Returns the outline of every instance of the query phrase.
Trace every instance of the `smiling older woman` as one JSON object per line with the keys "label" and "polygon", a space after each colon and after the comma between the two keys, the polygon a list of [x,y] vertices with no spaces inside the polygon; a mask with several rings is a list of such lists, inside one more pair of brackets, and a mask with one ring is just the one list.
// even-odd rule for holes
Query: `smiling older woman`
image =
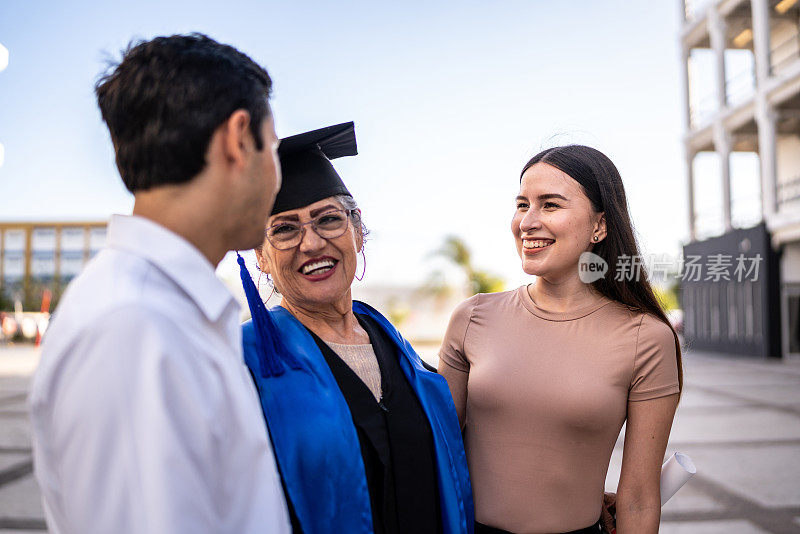
{"label": "smiling older woman", "polygon": [[253,317],[243,328],[245,359],[257,386],[275,452],[295,532],[316,533],[471,533],[473,518],[471,490],[456,412],[445,379],[426,369],[417,354],[384,317],[368,305],[352,300],[351,288],[365,233],[360,210],[328,159],[356,154],[353,123],[347,123],[283,139],[279,151],[284,180],[269,220],[263,246],[256,250],[260,270],[269,275],[282,298],[280,306],[266,310],[240,257],[242,277]]}

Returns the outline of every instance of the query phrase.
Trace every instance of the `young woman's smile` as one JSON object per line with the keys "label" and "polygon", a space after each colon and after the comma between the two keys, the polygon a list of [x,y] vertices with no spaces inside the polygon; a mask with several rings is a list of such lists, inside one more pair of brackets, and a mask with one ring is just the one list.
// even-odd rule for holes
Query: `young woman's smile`
{"label": "young woman's smile", "polygon": [[531,237],[522,237],[522,253],[526,255],[532,255],[537,254],[547,249],[556,242],[554,239]]}
{"label": "young woman's smile", "polygon": [[539,163],[530,167],[522,176],[519,195],[516,200],[516,211],[512,220],[512,229],[524,273],[532,275],[559,278],[572,275],[576,276],[580,254],[591,249],[593,231],[598,220],[602,215],[594,212],[590,201],[577,182],[559,169],[544,163]]}

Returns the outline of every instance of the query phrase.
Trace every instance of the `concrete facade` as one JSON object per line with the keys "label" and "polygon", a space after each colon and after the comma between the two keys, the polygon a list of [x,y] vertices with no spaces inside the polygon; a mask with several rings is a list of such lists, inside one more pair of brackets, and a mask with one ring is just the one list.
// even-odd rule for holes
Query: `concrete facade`
{"label": "concrete facade", "polygon": [[[690,242],[733,232],[737,225],[732,214],[735,203],[731,193],[732,155],[736,152],[758,154],[760,176],[751,178],[760,184],[760,217],[769,232],[772,247],[780,257],[776,283],[779,287],[779,300],[774,311],[781,316],[781,350],[774,350],[770,356],[800,357],[793,348],[800,345],[800,324],[795,324],[800,313],[800,169],[800,0],[724,0],[700,1],[680,0],[682,26],[680,40],[686,132],[684,139],[688,187]],[[719,200],[705,198],[697,192],[698,177],[695,163],[698,156],[710,154],[717,158]],[[711,231],[703,227],[707,205],[722,205],[712,216],[716,221]],[[711,83],[704,84],[696,65],[702,62],[711,70]],[[739,72],[730,72],[733,64],[741,66]]]}

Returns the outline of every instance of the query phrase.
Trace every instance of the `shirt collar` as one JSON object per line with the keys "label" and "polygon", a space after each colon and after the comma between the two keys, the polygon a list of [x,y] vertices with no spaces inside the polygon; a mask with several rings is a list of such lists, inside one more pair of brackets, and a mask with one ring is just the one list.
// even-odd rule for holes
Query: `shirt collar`
{"label": "shirt collar", "polygon": [[235,300],[223,283],[216,277],[214,268],[208,260],[197,248],[182,237],[151,220],[138,216],[113,215],[109,224],[107,236],[107,247],[127,251],[144,258],[156,266],[180,287],[196,304],[211,322],[216,322],[222,314]]}

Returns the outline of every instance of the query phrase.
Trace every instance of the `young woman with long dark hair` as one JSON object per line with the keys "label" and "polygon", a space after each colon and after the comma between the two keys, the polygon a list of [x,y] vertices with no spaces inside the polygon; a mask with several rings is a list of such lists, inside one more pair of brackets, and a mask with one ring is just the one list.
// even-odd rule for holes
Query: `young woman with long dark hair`
{"label": "young woman with long dark hair", "polygon": [[[446,377],[462,424],[476,511],[476,532],[553,533],[598,532],[606,472],[621,426],[627,421],[621,474],[616,503],[618,534],[657,533],[660,519],[660,468],[682,385],[681,354],[678,339],[651,288],[633,232],[621,177],[613,163],[602,153],[589,147],[573,145],[548,149],[535,156],[524,166],[511,227],[524,272],[537,277],[532,283],[509,292],[477,295],[463,302],[453,313],[440,354],[439,372]],[[609,266],[604,276],[592,281],[585,276],[602,271],[603,261]],[[616,265],[636,266],[617,274]],[[585,266],[581,277],[581,265],[596,264],[594,272]]]}

